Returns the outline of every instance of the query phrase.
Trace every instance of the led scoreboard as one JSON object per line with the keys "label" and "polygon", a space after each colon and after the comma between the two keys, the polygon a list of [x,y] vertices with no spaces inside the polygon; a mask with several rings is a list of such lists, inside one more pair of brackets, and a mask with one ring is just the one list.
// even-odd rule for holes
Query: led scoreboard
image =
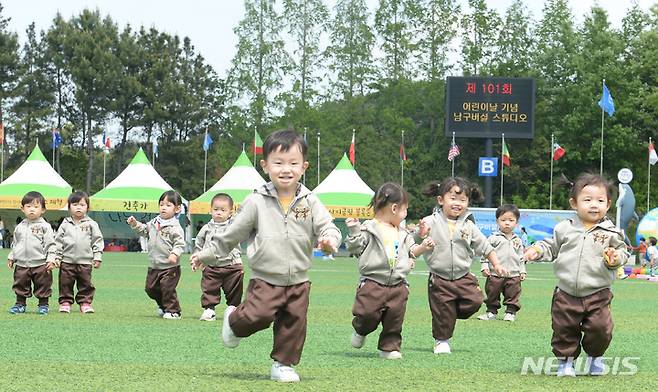
{"label": "led scoreboard", "polygon": [[446,100],[445,135],[451,137],[454,131],[456,137],[499,138],[504,133],[506,138],[533,138],[534,130],[535,80],[530,78],[470,77],[447,77],[446,84]]}

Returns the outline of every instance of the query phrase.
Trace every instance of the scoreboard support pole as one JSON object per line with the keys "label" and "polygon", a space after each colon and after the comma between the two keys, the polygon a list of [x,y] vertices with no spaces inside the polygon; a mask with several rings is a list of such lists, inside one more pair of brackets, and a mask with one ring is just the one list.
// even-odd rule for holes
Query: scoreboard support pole
{"label": "scoreboard support pole", "polygon": [[[492,197],[493,187],[492,182],[493,177],[487,176],[485,179],[485,187],[484,191],[485,197],[485,207],[489,208],[492,207]],[[490,138],[485,138],[485,156],[489,157],[493,157],[493,140]]]}

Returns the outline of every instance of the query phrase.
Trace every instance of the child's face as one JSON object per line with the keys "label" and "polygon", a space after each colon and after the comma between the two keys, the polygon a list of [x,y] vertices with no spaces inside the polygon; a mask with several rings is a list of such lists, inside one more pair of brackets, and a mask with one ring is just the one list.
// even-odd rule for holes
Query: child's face
{"label": "child's face", "polygon": [[35,220],[41,217],[45,213],[45,209],[42,207],[41,203],[37,200],[33,200],[33,201],[22,206],[21,209],[27,219],[31,221]]}
{"label": "child's face", "polygon": [[287,151],[282,151],[280,147],[268,155],[267,160],[261,160],[261,166],[264,172],[268,174],[270,179],[277,190],[278,193],[292,194],[296,191],[298,183],[309,163],[304,160],[300,145],[294,145]]}
{"label": "child's face", "polygon": [[469,200],[467,196],[463,193],[457,193],[461,190],[457,186],[453,186],[450,191],[441,196],[437,196],[437,201],[442,207],[443,212],[446,217],[453,219],[457,218],[464,213],[467,209]]}
{"label": "child's face", "polygon": [[165,198],[161,201],[159,205],[160,213],[160,217],[163,219],[169,219],[174,218],[175,214],[179,213],[181,209],[180,205],[176,205]]}
{"label": "child's face", "polygon": [[502,233],[508,234],[512,233],[518,222],[516,217],[513,213],[508,211],[500,215],[496,220],[499,228]]}
{"label": "child's face", "polygon": [[231,215],[232,209],[228,200],[222,199],[217,199],[212,202],[211,209],[211,214],[213,221],[218,223],[226,221]]}
{"label": "child's face", "polygon": [[606,189],[604,186],[596,185],[586,185],[579,193],[575,199],[571,198],[569,202],[571,206],[576,212],[578,216],[583,222],[593,224],[598,222],[605,217],[606,214],[611,205],[611,200],[608,199]]}
{"label": "child's face", "polygon": [[87,213],[88,209],[88,206],[85,199],[81,199],[80,201],[76,202],[70,204],[69,209],[70,214],[74,219],[79,220],[85,217]]}
{"label": "child's face", "polygon": [[386,207],[391,208],[391,219],[390,223],[394,225],[395,227],[399,227],[400,223],[406,218],[408,210],[408,204],[401,204],[393,203]]}

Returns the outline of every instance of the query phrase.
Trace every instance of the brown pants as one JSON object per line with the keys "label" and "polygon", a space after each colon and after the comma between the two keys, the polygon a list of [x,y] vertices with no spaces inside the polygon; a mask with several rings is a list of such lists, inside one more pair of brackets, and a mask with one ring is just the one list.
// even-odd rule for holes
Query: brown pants
{"label": "brown pants", "polygon": [[517,276],[507,278],[494,276],[492,275],[487,278],[485,285],[485,291],[487,296],[485,303],[487,307],[487,311],[496,314],[501,307],[500,300],[500,295],[503,294],[504,300],[503,304],[506,306],[506,313],[516,314],[521,308],[519,301],[521,293],[521,278]]}
{"label": "brown pants", "polygon": [[[49,271],[46,264],[36,267],[23,267],[16,265],[14,271],[14,282],[12,288],[16,295],[16,303],[22,305],[26,305],[26,299],[32,296],[33,291],[39,305],[48,305],[48,300],[52,293],[52,271]],[[31,289],[33,284],[34,290]]]}
{"label": "brown pants", "polygon": [[452,281],[444,279],[430,272],[428,290],[428,297],[430,309],[432,316],[432,332],[434,339],[441,340],[447,340],[452,337],[457,319],[467,319],[478,311],[483,302],[483,296],[476,277],[470,273],[461,278]]}
{"label": "brown pants", "polygon": [[307,314],[309,302],[310,282],[306,282],[291,286],[275,286],[259,279],[251,279],[248,285],[246,300],[236,308],[229,318],[229,325],[237,337],[246,337],[266,328],[274,321],[274,344],[270,355],[272,359],[284,365],[296,365],[300,361],[306,336],[307,322]]}
{"label": "brown pants", "polygon": [[72,304],[74,299],[74,285],[77,285],[78,292],[75,296],[75,302],[79,304],[91,304],[95,293],[95,288],[91,280],[92,270],[92,265],[82,264],[73,264],[62,262],[60,266],[59,277],[59,304],[66,303]]}
{"label": "brown pants", "polygon": [[405,283],[401,283],[395,286],[386,286],[367,279],[360,283],[356,296],[352,312],[354,316],[352,324],[356,332],[360,335],[365,336],[376,330],[381,321],[382,330],[379,336],[378,349],[384,351],[400,351],[402,339],[402,328],[409,291]]}
{"label": "brown pants", "polygon": [[177,285],[180,279],[180,266],[162,270],[149,268],[146,279],[145,290],[149,297],[156,301],[159,307],[166,312],[177,313],[181,312],[176,290]]}
{"label": "brown pants", "polygon": [[590,356],[594,357],[603,356],[612,339],[613,323],[610,310],[610,304],[613,297],[612,292],[607,288],[585,297],[574,297],[557,288],[556,288],[553,295],[551,312],[553,333],[551,343],[555,357],[577,358],[581,350],[581,344],[584,351]]}
{"label": "brown pants", "polygon": [[221,302],[221,293],[220,289],[223,290],[226,298],[226,304],[236,306],[240,304],[242,298],[243,286],[243,277],[244,273],[242,264],[233,264],[220,267],[206,266],[203,270],[201,284],[202,293],[201,300],[201,304],[203,308],[213,308]]}

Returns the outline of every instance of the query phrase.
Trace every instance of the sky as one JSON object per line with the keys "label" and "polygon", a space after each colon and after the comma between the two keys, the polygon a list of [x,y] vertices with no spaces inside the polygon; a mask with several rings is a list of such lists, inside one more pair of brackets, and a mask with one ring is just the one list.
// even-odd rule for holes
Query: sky
{"label": "sky", "polygon": [[[1,2],[3,7],[2,16],[10,19],[8,30],[18,32],[21,43],[24,42],[25,32],[30,23],[34,22],[38,30],[46,30],[58,11],[66,19],[80,13],[84,8],[99,9],[103,16],[108,15],[122,28],[128,23],[135,29],[142,25],[184,37],[188,36],[197,50],[214,68],[220,77],[225,76],[236,50],[237,41],[232,29],[237,26],[244,14],[243,1],[238,0],[57,0],[6,0]],[[625,0],[568,0],[577,22],[581,21],[583,15],[587,14],[592,5],[596,3],[608,11],[609,19],[614,26],[620,26],[621,20],[632,2]],[[535,19],[540,19],[544,0],[526,0],[525,4]],[[513,0],[488,0],[487,4],[502,14]],[[638,0],[641,9],[648,10],[657,0]],[[379,0],[367,0],[372,15]],[[332,9],[336,0],[325,0],[326,4]],[[468,0],[458,0],[464,10]]]}

